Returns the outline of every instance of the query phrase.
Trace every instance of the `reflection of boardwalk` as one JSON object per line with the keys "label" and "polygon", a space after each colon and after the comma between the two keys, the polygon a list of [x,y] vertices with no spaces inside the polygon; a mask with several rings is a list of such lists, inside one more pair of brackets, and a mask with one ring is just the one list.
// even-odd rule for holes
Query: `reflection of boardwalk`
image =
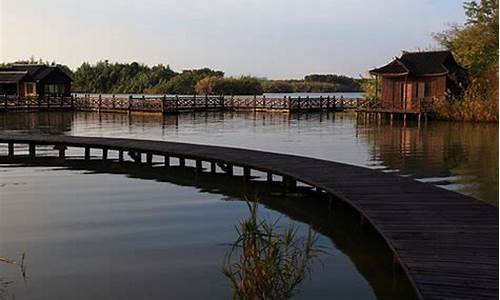
{"label": "reflection of boardwalk", "polygon": [[272,174],[283,176],[288,187],[293,187],[298,180],[329,193],[353,206],[383,237],[408,275],[422,299],[498,299],[498,212],[496,208],[472,198],[438,188],[434,186],[364,168],[329,161],[297,156],[232,148],[156,141],[66,136],[18,136],[0,135],[0,143],[9,143],[9,155],[14,155],[14,144],[30,144],[30,155],[36,155],[36,145],[58,145],[60,157],[64,157],[64,146],[85,148],[85,156],[90,160],[90,148],[104,149],[102,158],[107,158],[109,149],[119,151],[119,157],[123,159],[123,153],[129,151],[146,154],[146,162],[151,163],[154,155],[165,156],[170,163],[170,157],[180,158],[179,163],[184,164],[186,159],[195,160],[198,171],[203,171],[204,164],[209,163],[210,169],[215,172],[216,164],[224,164],[226,170],[232,174],[233,166],[242,167],[244,176],[250,178],[251,169],[268,173],[267,179],[272,180]]}

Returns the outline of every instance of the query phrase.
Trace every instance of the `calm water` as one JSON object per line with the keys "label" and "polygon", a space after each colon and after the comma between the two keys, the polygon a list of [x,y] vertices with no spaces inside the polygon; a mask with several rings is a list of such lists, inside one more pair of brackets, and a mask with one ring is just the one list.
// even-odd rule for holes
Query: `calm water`
{"label": "calm water", "polygon": [[[23,279],[18,269],[8,265],[0,265],[0,297],[23,299],[91,298],[110,299],[209,298],[214,299],[231,298],[231,287],[220,271],[229,246],[237,237],[234,227],[249,214],[244,199],[261,201],[259,216],[270,221],[278,220],[278,231],[294,223],[302,236],[310,225],[320,235],[317,244],[326,250],[312,266],[312,275],[301,284],[298,299],[406,299],[412,297],[409,284],[393,264],[390,253],[378,236],[360,225],[355,213],[342,206],[332,211],[317,195],[310,193],[283,195],[280,189],[257,182],[245,185],[241,179],[209,174],[199,175],[184,169],[153,169],[132,165],[71,160],[64,164],[48,158],[14,164],[4,161],[0,165],[0,255],[16,258],[26,251],[27,278]],[[392,125],[358,122],[354,114],[345,113],[337,114],[201,113],[172,116],[81,113],[0,114],[0,127],[3,132],[106,136],[181,141],[206,144],[225,145],[304,155],[345,162],[414,177],[498,205],[498,124],[487,124],[430,122],[419,127],[411,122],[405,126],[396,122]],[[78,151],[70,151],[70,155],[83,155]],[[44,154],[55,153],[47,147]],[[5,154],[6,150],[3,144],[0,152]]]}

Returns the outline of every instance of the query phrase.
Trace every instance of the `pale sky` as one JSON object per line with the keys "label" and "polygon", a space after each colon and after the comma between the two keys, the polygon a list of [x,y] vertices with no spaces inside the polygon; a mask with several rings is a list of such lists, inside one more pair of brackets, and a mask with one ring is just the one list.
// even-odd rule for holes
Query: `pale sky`
{"label": "pale sky", "polygon": [[136,61],[150,65],[161,63],[170,65],[176,71],[191,68],[208,67],[223,70],[226,74],[235,76],[243,74],[275,79],[286,78],[300,78],[309,73],[333,73],[353,76],[364,75],[368,69],[388,62],[403,49],[412,50],[436,47],[430,34],[444,30],[449,24],[464,23],[462,0],[255,0],[55,0],[0,0],[0,61],[10,61],[35,57],[66,64],[74,69],[84,61],[94,63],[99,60],[126,62]]}

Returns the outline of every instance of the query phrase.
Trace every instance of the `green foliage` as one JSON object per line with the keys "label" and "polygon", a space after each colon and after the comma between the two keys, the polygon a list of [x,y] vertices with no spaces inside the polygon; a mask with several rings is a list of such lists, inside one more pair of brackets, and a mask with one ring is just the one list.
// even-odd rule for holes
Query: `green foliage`
{"label": "green foliage", "polygon": [[292,298],[298,291],[298,287],[310,270],[312,262],[324,251],[314,245],[317,239],[315,234],[310,230],[305,238],[298,238],[296,228],[290,227],[278,233],[276,229],[276,222],[270,223],[257,218],[257,204],[249,204],[250,216],[241,222],[237,230],[238,237],[228,254],[222,271],[231,283],[234,299],[252,300],[257,299],[270,299],[283,300]]}
{"label": "green foliage", "polygon": [[77,69],[73,75],[73,90],[77,92],[104,93],[141,93],[148,89],[150,89],[159,84],[166,82],[177,74],[171,70],[169,66],[158,65],[151,67],[135,62],[129,64],[117,63],[110,63],[106,60],[100,61],[94,65],[88,63],[84,63]]}
{"label": "green foliage", "polygon": [[[470,85],[462,99],[449,99],[448,103],[441,103],[435,107],[435,112],[438,117],[446,119],[494,120],[498,120],[498,41],[499,37],[498,32],[498,0],[482,0],[478,2],[476,1],[465,2],[464,7],[467,20],[463,26],[454,26],[444,32],[434,35],[435,39],[443,46],[451,51],[459,64],[466,68],[470,77]],[[462,112],[463,109],[474,111],[474,116],[469,112]],[[462,101],[471,103],[457,103]]]}
{"label": "green foliage", "polygon": [[273,93],[310,92],[353,92],[361,90],[361,80],[344,76],[332,74],[325,74],[323,75],[315,74],[305,76],[303,80],[267,80],[262,82],[264,92]]}
{"label": "green foliage", "polygon": [[242,76],[239,78],[234,78],[232,77],[226,78],[214,76],[210,76],[198,81],[195,89],[198,94],[239,95],[247,95],[262,94],[262,86],[260,82],[256,79],[248,76]]}

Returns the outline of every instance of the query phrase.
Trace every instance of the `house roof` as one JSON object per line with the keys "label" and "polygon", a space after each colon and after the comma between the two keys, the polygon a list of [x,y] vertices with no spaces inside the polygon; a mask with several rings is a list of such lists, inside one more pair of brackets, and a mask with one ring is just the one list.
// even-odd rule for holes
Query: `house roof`
{"label": "house roof", "polygon": [[445,75],[454,72],[457,68],[461,68],[454,59],[450,51],[430,51],[426,52],[404,52],[400,58],[395,58],[393,61],[386,65],[369,71],[370,74],[392,76],[410,75],[419,76],[432,76]]}
{"label": "house roof", "polygon": [[11,66],[8,68],[15,70],[22,71],[26,71],[35,81],[42,80],[47,76],[53,72],[60,72],[66,76],[71,81],[71,77],[67,74],[62,69],[57,66],[50,66],[39,64],[15,64]]}
{"label": "house roof", "polygon": [[26,71],[20,71],[8,69],[0,69],[0,83],[14,84],[19,82],[23,80],[24,79],[29,78],[28,72]]}

